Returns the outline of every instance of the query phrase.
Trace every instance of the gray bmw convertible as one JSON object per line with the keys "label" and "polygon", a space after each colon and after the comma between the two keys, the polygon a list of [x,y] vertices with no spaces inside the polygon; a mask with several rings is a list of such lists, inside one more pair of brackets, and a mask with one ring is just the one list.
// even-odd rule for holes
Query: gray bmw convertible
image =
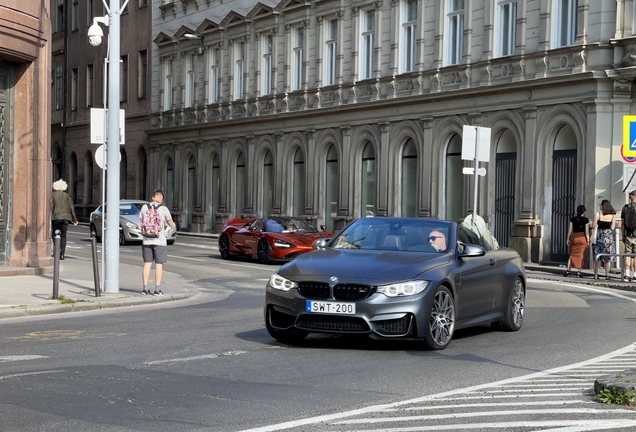
{"label": "gray bmw convertible", "polygon": [[456,329],[491,323],[497,330],[518,331],[524,321],[526,276],[520,257],[515,250],[500,247],[481,219],[468,216],[461,224],[435,219],[382,217],[359,219],[351,223],[333,238],[315,241],[316,250],[299,256],[279,269],[267,282],[264,312],[266,327],[272,337],[284,343],[299,342],[310,333],[352,334],[367,335],[376,339],[422,340],[431,349],[447,348]]}

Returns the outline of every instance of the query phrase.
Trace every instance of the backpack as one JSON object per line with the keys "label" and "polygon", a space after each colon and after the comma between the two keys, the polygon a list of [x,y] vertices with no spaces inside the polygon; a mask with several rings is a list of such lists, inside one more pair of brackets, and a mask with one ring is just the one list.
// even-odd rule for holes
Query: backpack
{"label": "backpack", "polygon": [[158,207],[153,205],[149,205],[146,211],[142,213],[140,220],[140,225],[141,233],[144,237],[153,238],[157,238],[162,230],[163,224],[162,220],[158,212]]}
{"label": "backpack", "polygon": [[632,232],[636,231],[636,211],[632,205],[626,205],[624,217],[624,222],[623,220],[624,225],[628,230]]}

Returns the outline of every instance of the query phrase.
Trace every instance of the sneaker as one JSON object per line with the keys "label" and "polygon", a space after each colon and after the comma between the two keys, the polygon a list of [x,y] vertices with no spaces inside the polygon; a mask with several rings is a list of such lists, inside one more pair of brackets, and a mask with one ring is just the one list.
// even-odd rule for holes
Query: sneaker
{"label": "sneaker", "polygon": [[143,289],[141,293],[143,295],[149,295],[151,294],[149,290]]}
{"label": "sneaker", "polygon": [[163,296],[163,294],[161,290],[155,290],[154,293],[155,296]]}
{"label": "sneaker", "polygon": [[567,272],[564,272],[563,276],[568,277],[570,275],[570,271],[565,271]]}

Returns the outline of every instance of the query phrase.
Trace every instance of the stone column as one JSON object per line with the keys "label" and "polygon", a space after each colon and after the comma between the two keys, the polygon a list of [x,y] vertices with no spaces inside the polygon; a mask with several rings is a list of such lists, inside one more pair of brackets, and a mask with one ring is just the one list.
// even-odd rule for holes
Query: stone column
{"label": "stone column", "polygon": [[420,174],[420,183],[418,209],[418,216],[423,217],[430,217],[432,213],[431,193],[432,187],[432,180],[431,176],[425,173],[433,173],[433,141],[434,143],[433,133],[434,119],[431,117],[425,117],[420,120],[423,130],[423,135],[422,140],[417,147],[418,157],[418,171]]}
{"label": "stone column", "polygon": [[[377,192],[376,215],[379,216],[387,216],[389,210],[392,210],[394,214],[396,209],[389,209],[389,188],[388,179],[390,179],[389,173],[391,164],[389,156],[390,142],[390,123],[386,122],[379,125],[381,134],[381,141],[379,144],[379,150],[377,159],[383,163],[376,164],[377,168],[376,179],[377,184],[376,188]],[[366,209],[360,209],[362,215],[365,210]]]}
{"label": "stone column", "polygon": [[14,69],[13,84],[13,94],[14,100],[12,117],[13,129],[13,142],[9,141],[9,146],[13,149],[12,168],[13,175],[12,182],[8,186],[11,190],[12,207],[9,213],[11,231],[7,234],[11,236],[11,256],[7,262],[9,266],[48,267],[52,266],[51,251],[51,214],[50,199],[52,188],[50,148],[49,136],[50,132],[50,120],[49,81],[45,76],[50,69],[50,45],[46,44],[38,49],[38,56],[33,62],[16,64]]}

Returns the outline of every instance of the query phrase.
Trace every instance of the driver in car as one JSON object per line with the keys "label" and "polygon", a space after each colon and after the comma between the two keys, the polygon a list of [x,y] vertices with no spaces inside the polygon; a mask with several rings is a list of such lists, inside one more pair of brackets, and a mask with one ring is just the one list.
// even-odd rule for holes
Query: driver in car
{"label": "driver in car", "polygon": [[447,247],[446,244],[446,239],[445,234],[438,230],[432,230],[429,235],[428,239],[430,244],[437,252],[441,252],[445,251]]}

